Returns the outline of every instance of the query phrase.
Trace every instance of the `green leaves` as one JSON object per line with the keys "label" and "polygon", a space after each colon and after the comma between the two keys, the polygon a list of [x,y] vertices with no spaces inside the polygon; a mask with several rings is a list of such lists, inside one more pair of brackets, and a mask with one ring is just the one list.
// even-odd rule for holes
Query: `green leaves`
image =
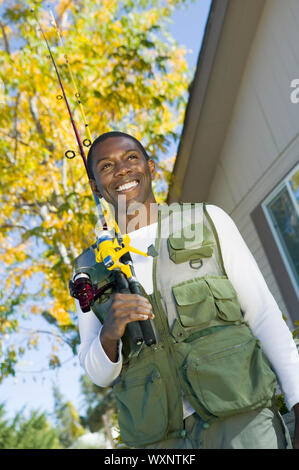
{"label": "green leaves", "polygon": [[0,449],[52,449],[59,448],[58,435],[58,431],[50,426],[44,413],[41,413],[35,410],[31,411],[28,418],[24,417],[24,409],[17,413],[13,420],[9,422],[10,421],[4,419],[5,413],[5,404],[0,404]]}

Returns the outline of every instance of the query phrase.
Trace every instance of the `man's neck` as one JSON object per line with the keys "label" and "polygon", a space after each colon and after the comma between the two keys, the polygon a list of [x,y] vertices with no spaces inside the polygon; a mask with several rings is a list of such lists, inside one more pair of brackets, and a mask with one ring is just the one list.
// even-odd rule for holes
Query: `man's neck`
{"label": "man's neck", "polygon": [[146,205],[138,204],[132,204],[128,206],[126,214],[116,214],[118,224],[122,233],[124,233],[124,225],[125,227],[125,233],[129,233],[137,230],[145,226],[147,226],[157,222],[158,218],[158,205],[156,202],[152,202]]}

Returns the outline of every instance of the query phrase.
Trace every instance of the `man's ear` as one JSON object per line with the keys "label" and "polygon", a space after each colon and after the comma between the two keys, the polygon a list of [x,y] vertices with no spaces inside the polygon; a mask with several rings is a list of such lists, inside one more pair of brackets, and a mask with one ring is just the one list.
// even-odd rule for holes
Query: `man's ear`
{"label": "man's ear", "polygon": [[153,159],[149,159],[148,161],[148,165],[150,170],[152,180],[156,179],[155,178],[155,170],[156,168],[155,163]]}
{"label": "man's ear", "polygon": [[100,198],[102,198],[102,194],[98,191],[97,185],[95,180],[91,179],[90,178],[89,182],[93,193],[97,195]]}

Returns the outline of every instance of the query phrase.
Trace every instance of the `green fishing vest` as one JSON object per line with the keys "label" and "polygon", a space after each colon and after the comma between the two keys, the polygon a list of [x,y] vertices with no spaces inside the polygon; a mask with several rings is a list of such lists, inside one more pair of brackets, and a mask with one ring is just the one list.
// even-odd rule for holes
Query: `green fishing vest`
{"label": "green fishing vest", "polygon": [[[123,368],[119,376],[112,385],[118,408],[119,425],[122,441],[131,447],[138,447],[170,438],[185,436],[183,417],[182,394],[206,424],[232,415],[272,405],[275,390],[276,377],[263,353],[259,342],[245,322],[236,293],[225,271],[217,231],[203,203],[166,206],[159,206],[158,231],[155,247],[157,254],[153,261],[153,273],[154,293],[149,296],[144,293],[151,303],[155,317],[152,323],[158,342],[149,347],[144,344],[140,346],[133,345],[126,332],[122,339]],[[75,270],[88,272],[94,282],[101,286],[113,279],[113,273],[109,272],[100,264],[95,263],[94,251],[91,247],[75,260]],[[103,324],[112,302],[112,290],[103,295],[93,306],[93,311]]]}

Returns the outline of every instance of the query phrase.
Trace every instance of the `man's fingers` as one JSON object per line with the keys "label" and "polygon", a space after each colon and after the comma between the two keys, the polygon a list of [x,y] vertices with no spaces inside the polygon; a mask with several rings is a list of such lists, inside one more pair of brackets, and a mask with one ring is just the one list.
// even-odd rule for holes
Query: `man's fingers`
{"label": "man's fingers", "polygon": [[144,297],[137,294],[115,294],[111,309],[113,321],[117,327],[118,330],[122,330],[124,326],[128,323],[136,321],[144,321],[150,319],[154,319],[154,315],[152,311],[152,307],[149,301]]}
{"label": "man's fingers", "polygon": [[128,300],[134,298],[132,299],[137,299],[142,298],[140,299],[144,299],[146,298],[138,294],[134,294],[128,293],[130,294],[115,293],[114,298],[118,300]]}
{"label": "man's fingers", "polygon": [[114,297],[114,302],[123,302],[138,303],[145,303],[149,305],[151,305],[147,298],[143,296],[136,294],[121,294],[117,293]]}
{"label": "man's fingers", "polygon": [[140,307],[133,310],[129,308],[125,308],[117,310],[117,314],[116,317],[121,320],[125,320],[127,318],[125,317],[132,318],[139,320],[147,319],[149,318],[153,320],[154,316],[151,310],[147,310],[144,308]]}
{"label": "man's fingers", "polygon": [[127,319],[127,323],[137,321],[144,321],[150,319],[150,317],[149,315],[141,314],[129,314]]}
{"label": "man's fingers", "polygon": [[150,303],[145,299],[141,297],[138,299],[132,299],[128,298],[128,300],[114,300],[113,304],[112,305],[112,309],[115,311],[123,309],[129,309],[138,310],[142,309],[146,311],[152,311],[152,307]]}
{"label": "man's fingers", "polygon": [[113,305],[114,308],[122,308],[122,306],[134,308],[134,307],[138,308],[139,307],[150,309],[152,309],[152,307],[150,303],[145,301],[145,302],[141,300],[129,300],[125,301],[115,300],[112,305]]}

